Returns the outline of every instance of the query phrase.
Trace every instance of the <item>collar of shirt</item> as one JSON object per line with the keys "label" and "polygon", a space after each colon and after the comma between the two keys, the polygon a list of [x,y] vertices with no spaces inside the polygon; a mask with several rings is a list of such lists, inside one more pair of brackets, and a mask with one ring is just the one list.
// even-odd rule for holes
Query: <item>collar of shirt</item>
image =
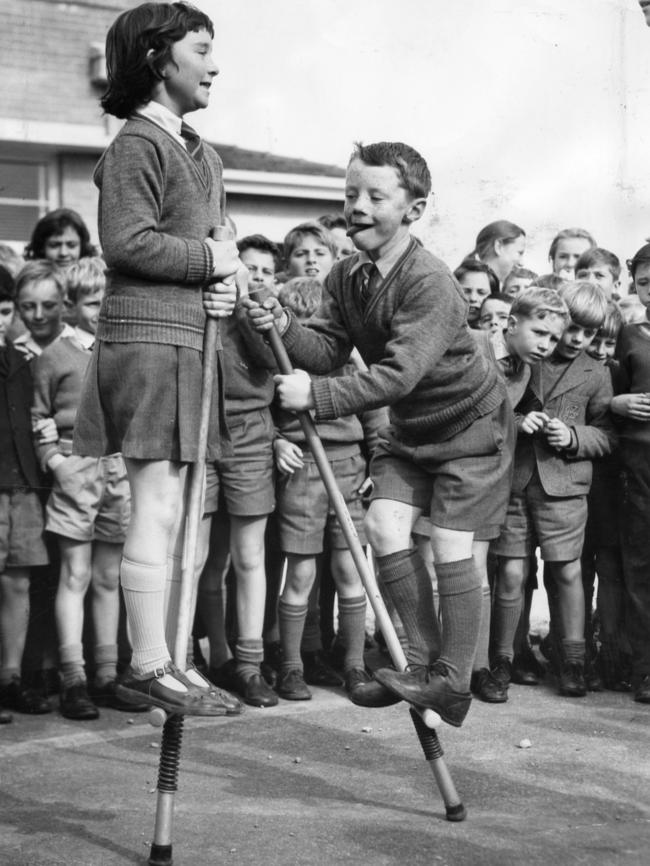
{"label": "collar of shirt", "polygon": [[378,269],[381,279],[385,279],[388,274],[406,250],[411,240],[411,236],[408,231],[403,239],[385,255],[373,262],[367,252],[363,251],[359,252],[357,260],[350,270],[350,275],[352,275],[365,264],[372,261]]}
{"label": "collar of shirt", "polygon": [[91,349],[95,341],[95,336],[87,331],[77,326],[74,329],[74,336],[84,349],[88,350]]}
{"label": "collar of shirt", "polygon": [[153,100],[138,107],[137,112],[140,115],[155,123],[166,131],[186,149],[186,143],[180,134],[181,129],[182,119],[165,106]]}
{"label": "collar of shirt", "polygon": [[[38,356],[42,353],[43,348],[33,340],[30,333],[27,332],[13,339],[12,343],[18,350],[30,357]],[[62,330],[51,344],[62,338],[75,337],[75,330],[68,324],[64,322]]]}

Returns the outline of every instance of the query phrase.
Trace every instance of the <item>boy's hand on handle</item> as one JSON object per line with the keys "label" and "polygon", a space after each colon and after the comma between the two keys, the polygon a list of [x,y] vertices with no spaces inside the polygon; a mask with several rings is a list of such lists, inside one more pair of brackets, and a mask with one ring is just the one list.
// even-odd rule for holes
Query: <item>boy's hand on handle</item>
{"label": "boy's hand on handle", "polygon": [[277,320],[280,333],[284,330],[288,323],[288,318],[278,300],[274,297],[266,298],[261,304],[249,297],[242,298],[242,306],[246,308],[247,314],[253,327],[261,333],[269,330],[274,327]]}
{"label": "boy's hand on handle", "polygon": [[[213,237],[208,237],[205,242],[209,247],[212,253],[213,265],[212,276],[222,280],[233,276],[242,266],[236,243],[230,232],[230,238],[226,239],[216,239]],[[220,227],[213,232],[223,236],[225,233],[221,230],[225,227]]]}
{"label": "boy's hand on handle", "polygon": [[203,305],[206,315],[213,318],[223,318],[231,315],[235,307],[238,296],[237,285],[234,280],[229,282],[221,281],[206,286],[203,291]]}
{"label": "boy's hand on handle", "polygon": [[532,411],[525,416],[521,422],[520,427],[521,431],[531,435],[544,429],[545,426],[550,420],[549,416],[545,413],[541,411]]}
{"label": "boy's hand on handle", "polygon": [[640,421],[650,421],[650,394],[644,393],[640,394],[623,394],[615,396],[612,400],[610,405],[612,412],[620,416]]}
{"label": "boy's hand on handle", "polygon": [[557,450],[562,450],[568,448],[571,444],[572,438],[570,429],[559,418],[551,418],[544,427],[544,431],[549,445]]}
{"label": "boy's hand on handle", "polygon": [[273,442],[276,465],[279,471],[286,475],[293,474],[295,470],[300,469],[304,466],[302,451],[296,444],[280,437]]}
{"label": "boy's hand on handle", "polygon": [[297,370],[287,375],[278,374],[273,377],[276,384],[276,393],[281,407],[286,410],[296,412],[306,411],[314,408],[314,404],[311,389],[311,379],[305,371]]}

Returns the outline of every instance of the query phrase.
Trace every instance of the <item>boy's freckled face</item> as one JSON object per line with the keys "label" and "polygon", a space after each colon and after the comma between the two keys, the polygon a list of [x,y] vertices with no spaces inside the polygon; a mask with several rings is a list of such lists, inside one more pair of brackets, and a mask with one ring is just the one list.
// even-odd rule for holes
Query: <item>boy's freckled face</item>
{"label": "boy's freckled face", "polygon": [[240,259],[249,272],[248,287],[250,292],[263,289],[274,291],[275,287],[275,262],[272,254],[264,250],[260,250],[250,247],[240,253]]}
{"label": "boy's freckled face", "polygon": [[469,304],[468,317],[468,323],[473,324],[478,322],[480,310],[481,306],[485,299],[489,297],[491,293],[490,283],[487,274],[483,272],[467,272],[459,279],[459,283]]}
{"label": "boy's freckled face", "polygon": [[590,267],[580,269],[576,271],[575,276],[576,280],[584,280],[602,289],[605,293],[608,300],[611,300],[613,293],[618,286],[618,282],[614,277],[609,268],[603,264],[595,264]]}
{"label": "boy's freckled face", "polygon": [[650,306],[650,262],[640,262],[636,269],[634,279],[634,286],[638,297],[640,301],[647,310]]}
{"label": "boy's freckled face", "polygon": [[81,329],[94,335],[97,330],[101,302],[104,294],[103,290],[93,294],[79,297],[78,301],[74,306],[75,324]]}
{"label": "boy's freckled face", "polygon": [[603,363],[609,359],[614,357],[617,342],[615,338],[606,337],[597,335],[586,350],[588,355],[594,359]]}
{"label": "boy's freckled face", "polygon": [[26,327],[37,344],[45,345],[55,338],[61,331],[64,303],[60,292],[54,281],[49,279],[25,284],[20,290],[17,300],[18,311]]}
{"label": "boy's freckled face", "polygon": [[523,291],[532,285],[534,279],[527,277],[513,277],[508,279],[502,291],[513,298],[518,296]]}
{"label": "boy's freckled face", "polygon": [[571,321],[562,334],[555,351],[555,353],[566,360],[573,360],[584,350],[591,344],[597,332],[598,328],[587,328],[575,322]]}
{"label": "boy's freckled face", "polygon": [[212,81],[219,71],[212,58],[212,39],[206,30],[190,31],[181,39],[173,44],[171,51],[172,59],[164,67],[162,71],[164,77],[154,91],[153,97],[181,117],[186,113],[207,107],[209,100]]}
{"label": "boy's freckled face", "polygon": [[311,277],[323,281],[333,266],[334,260],[331,250],[320,241],[315,235],[305,233],[292,250],[287,263],[287,271],[290,277]]}
{"label": "boy's freckled face", "polygon": [[565,320],[561,317],[552,313],[543,316],[521,317],[511,315],[509,319],[506,337],[506,344],[510,353],[516,356],[525,363],[531,364],[539,361],[551,354],[558,344],[565,327]]}
{"label": "boy's freckled face", "polygon": [[482,305],[480,309],[479,328],[494,333],[506,330],[510,309],[510,304],[502,300],[494,298],[492,299],[488,298]]}
{"label": "boy's freckled face", "polygon": [[561,276],[566,279],[574,280],[575,265],[582,254],[591,248],[590,242],[584,238],[562,238],[558,242],[552,262],[553,273]]}
{"label": "boy's freckled face", "polygon": [[373,260],[378,259],[409,231],[409,216],[415,219],[414,210],[419,199],[413,199],[402,185],[397,171],[391,166],[369,166],[356,157],[347,168],[344,212],[348,227],[348,233],[357,249],[367,252]]}
{"label": "boy's freckled face", "polygon": [[12,323],[15,312],[15,306],[13,302],[9,300],[0,301],[0,345],[5,345],[6,338],[6,334]]}
{"label": "boy's freckled face", "polygon": [[67,265],[79,260],[81,249],[81,242],[78,232],[71,226],[67,226],[60,234],[52,235],[45,241],[44,248],[44,257],[61,265]]}

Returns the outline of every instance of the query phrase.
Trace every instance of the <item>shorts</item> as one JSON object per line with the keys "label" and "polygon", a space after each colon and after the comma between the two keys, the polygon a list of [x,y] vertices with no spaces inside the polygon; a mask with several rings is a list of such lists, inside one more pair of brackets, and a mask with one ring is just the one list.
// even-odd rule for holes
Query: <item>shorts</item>
{"label": "shorts", "polygon": [[227,417],[234,456],[221,458],[217,461],[208,463],[206,469],[206,488],[204,513],[209,514],[218,511],[220,491],[224,498],[228,515],[251,517],[267,515],[275,509],[275,490],[273,441],[275,432],[270,410],[265,408]]}
{"label": "shorts", "polygon": [[46,508],[46,527],[48,531],[69,539],[85,542],[98,541],[123,544],[130,517],[130,490],[123,459],[119,454],[98,458],[70,455],[57,469],[52,490]]}
{"label": "shorts", "polygon": [[411,443],[396,435],[392,427],[382,431],[371,462],[370,473],[374,486],[371,499],[388,499],[412,505],[429,515],[432,523],[443,528],[476,533],[480,530],[484,539],[497,536],[503,523],[510,493],[515,436],[513,414],[508,402],[504,401],[495,411],[474,421],[469,427],[444,442],[419,444]]}
{"label": "shorts", "polygon": [[[323,551],[326,532],[331,549],[345,550],[349,547],[341,526],[330,503],[326,489],[312,456],[307,453],[304,457],[304,467],[290,475],[282,476],[277,485],[277,511],[281,548],[285,554],[318,555]],[[358,491],[367,475],[365,458],[360,454],[329,461],[339,489],[343,497],[362,545],[367,544],[363,527],[365,511],[362,498]]]}
{"label": "shorts", "polygon": [[510,558],[528,558],[539,546],[542,560],[552,562],[568,562],[578,559],[582,553],[587,515],[587,495],[571,497],[550,497],[543,489],[536,471],[523,492],[512,494],[508,507],[505,526],[498,540],[493,546],[493,553]]}
{"label": "shorts", "polygon": [[23,488],[0,491],[0,574],[8,567],[25,568],[47,565],[49,561],[43,537],[44,526],[42,505],[36,492]]}

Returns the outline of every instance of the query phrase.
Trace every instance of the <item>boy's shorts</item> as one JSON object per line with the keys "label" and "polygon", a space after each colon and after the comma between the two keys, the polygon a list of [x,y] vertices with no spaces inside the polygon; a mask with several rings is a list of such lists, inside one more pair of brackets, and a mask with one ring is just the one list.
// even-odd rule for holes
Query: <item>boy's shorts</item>
{"label": "boy's shorts", "polygon": [[204,514],[210,514],[218,511],[220,488],[224,498],[228,514],[244,517],[256,517],[270,514],[275,506],[273,441],[275,432],[270,410],[256,410],[228,417],[227,421],[232,443],[233,455],[208,464],[206,470],[206,488]]}
{"label": "boy's shorts", "polygon": [[[305,454],[303,468],[281,478],[278,484],[277,496],[278,500],[277,516],[282,550],[285,554],[316,555],[323,551],[326,531],[332,549],[344,550],[349,547],[340,524],[329,501],[328,495],[315,462],[310,454]],[[358,491],[366,477],[366,462],[361,453],[338,459],[330,459],[330,464],[339,489],[344,499],[362,545],[367,544],[363,530],[364,510],[361,497]]]}
{"label": "boy's shorts", "polygon": [[41,503],[36,492],[22,488],[10,490],[0,490],[0,574],[8,567],[16,567],[25,568],[46,565],[49,561],[43,537],[44,528],[43,511]]}
{"label": "boy's shorts", "polygon": [[536,471],[523,492],[512,494],[508,507],[505,526],[498,540],[493,546],[493,553],[510,558],[525,558],[533,554],[539,545],[542,560],[552,562],[568,562],[578,559],[582,553],[587,515],[587,499],[586,495],[571,497],[550,497],[543,489]]}
{"label": "boy's shorts", "polygon": [[46,529],[63,537],[83,542],[100,541],[119,544],[124,542],[130,516],[130,489],[123,460],[119,453],[99,458],[71,455],[58,467],[46,509]]}
{"label": "boy's shorts", "polygon": [[429,514],[432,523],[443,528],[477,533],[480,529],[483,538],[496,537],[503,523],[510,493],[515,435],[513,416],[509,403],[505,400],[494,412],[478,419],[463,431],[443,442],[416,444],[396,435],[393,427],[383,430],[371,462],[370,473],[374,486],[371,499],[387,499],[406,503],[422,510],[424,514]]}

